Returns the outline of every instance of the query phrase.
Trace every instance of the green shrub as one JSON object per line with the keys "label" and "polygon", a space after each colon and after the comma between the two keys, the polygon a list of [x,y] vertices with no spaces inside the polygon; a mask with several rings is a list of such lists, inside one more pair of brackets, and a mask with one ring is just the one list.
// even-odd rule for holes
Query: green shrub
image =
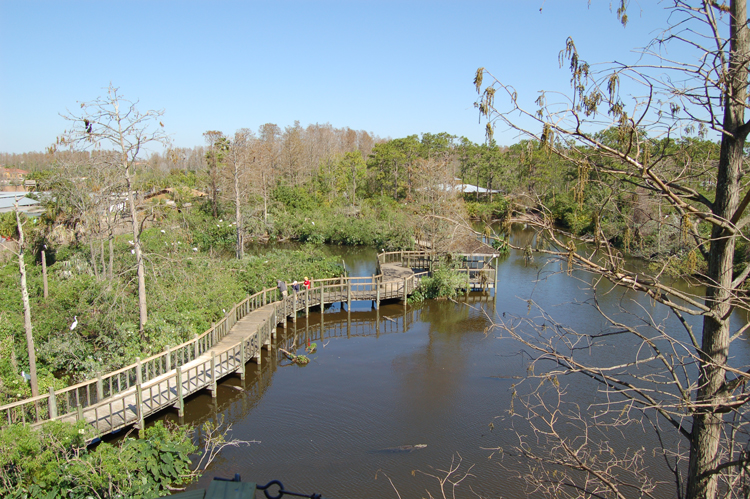
{"label": "green shrub", "polygon": [[0,496],[14,498],[62,498],[81,499],[93,497],[110,498],[123,497],[144,499],[168,495],[172,486],[183,485],[197,478],[190,471],[190,455],[197,450],[190,437],[191,432],[175,426],[167,426],[160,422],[145,430],[142,439],[126,438],[118,445],[102,443],[94,450],[87,449],[85,442],[92,430],[83,420],[77,423],[49,422],[36,431],[27,425],[12,425],[0,431]]}

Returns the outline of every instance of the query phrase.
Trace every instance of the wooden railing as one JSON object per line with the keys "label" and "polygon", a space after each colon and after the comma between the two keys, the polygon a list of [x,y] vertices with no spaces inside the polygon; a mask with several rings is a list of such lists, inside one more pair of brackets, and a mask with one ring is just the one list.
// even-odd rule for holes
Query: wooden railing
{"label": "wooden railing", "polygon": [[247,298],[230,309],[220,321],[202,334],[196,336],[191,340],[175,347],[168,347],[162,352],[107,374],[55,391],[51,386],[48,393],[9,404],[0,407],[0,425],[22,422],[27,423],[38,423],[46,420],[63,419],[72,415],[79,419],[83,410],[121,393],[129,391],[138,383],[145,383],[197,358],[221,340],[238,320],[267,303],[267,295],[274,290],[266,289]]}
{"label": "wooden railing", "polygon": [[[309,308],[337,302],[373,301],[377,308],[382,300],[404,299],[418,287],[420,279],[426,271],[396,280],[383,281],[383,274],[365,278],[349,277],[315,280],[311,290],[303,289],[282,299],[277,288],[269,288],[248,297],[231,308],[223,318],[204,333],[183,344],[167,348],[162,352],[115,371],[57,391],[50,388],[49,393],[9,404],[0,407],[0,425],[19,423],[39,424],[51,420],[87,420],[95,423],[100,433],[110,432],[134,423],[140,424],[146,416],[168,406],[176,406],[180,412],[185,397],[203,388],[215,388],[217,380],[231,373],[238,372],[243,375],[246,362],[253,358],[260,359],[260,347],[269,344],[277,324],[302,311],[309,315]],[[239,320],[271,302],[274,306],[268,320],[261,325],[255,333],[221,350],[212,351]],[[198,361],[201,356],[209,352],[207,360]]]}

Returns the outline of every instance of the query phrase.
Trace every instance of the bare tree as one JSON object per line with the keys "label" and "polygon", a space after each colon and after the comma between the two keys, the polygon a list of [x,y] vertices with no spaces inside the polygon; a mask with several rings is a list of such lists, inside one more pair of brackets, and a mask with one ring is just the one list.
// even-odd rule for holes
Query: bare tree
{"label": "bare tree", "polygon": [[164,111],[151,111],[142,112],[137,109],[138,102],[125,99],[116,87],[110,85],[107,90],[107,94],[92,101],[80,103],[80,112],[68,112],[62,116],[72,124],[72,128],[64,132],[58,139],[58,146],[67,146],[72,149],[100,151],[102,161],[117,171],[124,181],[127,197],[127,204],[131,220],[137,271],[140,330],[142,333],[148,318],[146,293],[144,257],[141,244],[141,235],[145,219],[139,218],[135,191],[133,184],[136,166],[150,146],[166,146],[169,138],[163,130],[163,123],[159,121]]}
{"label": "bare tree", "polygon": [[212,213],[214,217],[218,217],[218,195],[220,171],[223,165],[228,147],[228,140],[222,132],[218,131],[208,131],[203,134],[208,146],[208,150],[206,153],[206,161],[208,165],[209,189],[209,196],[212,206]]}
{"label": "bare tree", "polygon": [[268,222],[268,205],[270,194],[270,189],[278,176],[278,164],[280,153],[280,142],[281,132],[278,126],[272,123],[268,123],[261,126],[259,130],[258,159],[257,166],[260,171],[261,182],[260,183],[263,202],[263,220],[266,225]]}
{"label": "bare tree", "polygon": [[235,207],[236,233],[236,257],[241,260],[244,255],[244,219],[242,215],[242,208],[247,199],[253,172],[251,166],[256,162],[255,141],[254,133],[250,130],[245,128],[237,131],[234,136],[234,140],[229,143],[229,147],[226,153],[226,172],[232,192],[232,201]]}
{"label": "bare tree", "polygon": [[39,395],[38,381],[37,376],[35,350],[32,328],[30,300],[29,299],[26,268],[25,266],[24,255],[26,245],[24,235],[23,226],[19,212],[18,199],[14,201],[14,210],[16,221],[19,240],[18,249],[18,260],[22,301],[24,313],[24,326],[27,343],[28,356],[29,356],[30,381],[32,396],[35,397]]}
{"label": "bare tree", "polygon": [[[560,367],[544,376],[581,372],[598,381],[610,395],[617,395],[631,409],[667,422],[688,444],[686,454],[668,445],[663,452],[677,460],[673,466],[679,496],[688,498],[747,497],[748,463],[747,403],[750,399],[748,365],[736,365],[729,349],[734,341],[742,338],[747,326],[732,331],[730,317],[735,309],[749,309],[743,292],[750,266],[736,267],[735,250],[750,219],[746,211],[750,200],[743,153],[750,123],[745,120],[750,46],[745,0],[727,2],[672,0],[669,27],[643,51],[642,59],[635,65],[614,64],[596,70],[581,58],[571,38],[559,57],[569,65],[572,75],[572,95],[540,93],[535,111],[523,108],[516,90],[480,67],[475,78],[480,113],[488,119],[488,135],[498,122],[508,125],[578,167],[580,188],[593,178],[606,182],[616,178],[625,186],[649,192],[670,204],[708,266],[701,278],[706,287],[703,296],[671,285],[657,272],[650,274],[625,270],[617,250],[602,235],[599,225],[585,250],[577,248],[574,239],[562,240],[547,215],[532,220],[554,249],[535,248],[564,258],[570,267],[576,266],[599,275],[617,285],[639,291],[670,308],[684,327],[684,338],[645,317],[653,335],[610,318],[616,333],[635,336],[651,365],[660,365],[659,374],[641,379],[632,372],[647,363],[639,356],[620,365],[601,366],[594,357],[582,362],[572,341],[600,344],[604,339],[567,334],[553,342],[522,335],[517,324],[505,324],[505,330]],[[722,144],[714,182],[697,186],[688,168],[678,169],[663,149],[655,148],[653,138],[669,139],[696,132],[717,132]],[[604,468],[598,468],[610,496],[622,496],[626,491]],[[671,60],[665,48],[680,43],[695,57],[691,60]],[[624,24],[627,20],[627,2],[623,1],[616,12]],[[537,123],[537,131],[519,125],[518,116]],[[615,140],[605,140],[600,131],[609,127],[614,131]],[[687,317],[701,317],[703,327],[698,332]],[[602,493],[599,486],[584,489],[587,497]],[[498,94],[507,97],[508,109],[497,105]],[[629,103],[624,95],[634,95]]]}

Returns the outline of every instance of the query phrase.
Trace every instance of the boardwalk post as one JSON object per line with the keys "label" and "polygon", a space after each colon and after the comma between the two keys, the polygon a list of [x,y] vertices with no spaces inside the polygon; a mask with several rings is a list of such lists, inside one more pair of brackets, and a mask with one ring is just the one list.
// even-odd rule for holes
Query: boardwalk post
{"label": "boardwalk post", "polygon": [[404,308],[406,311],[408,296],[408,277],[404,277],[403,280],[403,298]]}
{"label": "boardwalk post", "polygon": [[245,379],[245,357],[246,339],[243,337],[240,343],[239,360],[239,369],[240,379],[243,380]]}
{"label": "boardwalk post", "polygon": [[379,281],[377,277],[373,275],[373,282],[375,283],[376,289],[376,309],[379,309],[381,296],[380,295],[380,286]]}
{"label": "boardwalk post", "polygon": [[466,270],[467,276],[466,283],[467,283],[466,292],[465,294],[468,298],[471,289],[470,272],[470,271],[467,263],[467,268]]}
{"label": "boardwalk post", "polygon": [[496,297],[497,295],[498,275],[499,257],[495,257],[494,260],[495,260],[494,275],[494,291]]}
{"label": "boardwalk post", "polygon": [[169,345],[165,346],[166,358],[166,372],[168,372],[172,370],[171,363],[171,348]]}
{"label": "boardwalk post", "polygon": [[142,366],[140,357],[136,357],[136,384],[139,385],[142,383]]}
{"label": "boardwalk post", "polygon": [[297,292],[294,292],[293,299],[293,307],[292,313],[293,321],[296,325],[297,319],[297,305],[298,307],[297,298]]}
{"label": "boardwalk post", "polygon": [[97,397],[97,402],[101,401],[104,398],[103,393],[103,389],[101,373],[97,373],[96,387]]}
{"label": "boardwalk post", "polygon": [[351,280],[347,278],[347,311],[350,312],[351,306],[351,291],[352,293],[351,286]]}
{"label": "boardwalk post", "polygon": [[136,406],[137,418],[138,422],[136,426],[139,431],[139,436],[141,436],[144,429],[144,423],[142,401],[143,400],[142,387],[140,381],[136,386]]}
{"label": "boardwalk post", "polygon": [[309,308],[310,292],[308,288],[305,288],[305,316],[309,318]]}
{"label": "boardwalk post", "polygon": [[264,289],[263,292],[263,298],[262,303],[264,307],[267,303],[266,289]]}
{"label": "boardwalk post", "polygon": [[281,299],[282,301],[282,308],[283,306],[282,316],[283,328],[287,330],[288,324],[288,305],[289,297],[283,297],[283,295]]}
{"label": "boardwalk post", "polygon": [[198,336],[197,333],[194,337],[194,358],[195,360],[198,356],[199,350],[198,340]]}
{"label": "boardwalk post", "polygon": [[50,419],[55,419],[57,416],[57,410],[56,397],[54,389],[51,385],[49,388],[49,396],[48,403],[49,415]]}
{"label": "boardwalk post", "polygon": [[212,350],[210,353],[211,361],[210,359],[211,379],[211,383],[209,389],[211,393],[212,398],[216,398],[217,394],[216,393],[217,389],[216,378],[216,373],[215,368],[216,370],[215,352]]}
{"label": "boardwalk post", "polygon": [[180,366],[176,370],[176,379],[177,387],[176,385],[177,397],[177,403],[175,407],[177,408],[179,417],[184,417],[184,402],[182,380],[182,370]]}

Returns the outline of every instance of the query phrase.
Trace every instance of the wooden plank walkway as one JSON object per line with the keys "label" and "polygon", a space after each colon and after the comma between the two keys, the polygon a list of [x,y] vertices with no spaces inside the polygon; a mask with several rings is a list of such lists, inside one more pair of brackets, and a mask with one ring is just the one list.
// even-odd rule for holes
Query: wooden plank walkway
{"label": "wooden plank walkway", "polygon": [[428,272],[414,273],[412,267],[430,263],[433,256],[426,252],[396,252],[378,254],[380,274],[369,277],[346,277],[316,280],[311,290],[304,289],[283,299],[277,289],[269,288],[250,296],[230,309],[222,320],[194,339],[121,369],[55,392],[51,387],[49,393],[0,407],[0,424],[27,423],[38,425],[50,420],[78,421],[85,418],[99,436],[133,425],[141,427],[146,417],[164,409],[175,408],[182,415],[186,396],[207,388],[215,396],[217,383],[222,378],[236,373],[244,380],[245,366],[250,360],[261,361],[261,347],[270,348],[278,325],[286,326],[289,318],[295,321],[301,311],[307,316],[311,308],[338,302],[372,301],[376,309],[382,300],[405,299],[419,286],[420,278]]}

